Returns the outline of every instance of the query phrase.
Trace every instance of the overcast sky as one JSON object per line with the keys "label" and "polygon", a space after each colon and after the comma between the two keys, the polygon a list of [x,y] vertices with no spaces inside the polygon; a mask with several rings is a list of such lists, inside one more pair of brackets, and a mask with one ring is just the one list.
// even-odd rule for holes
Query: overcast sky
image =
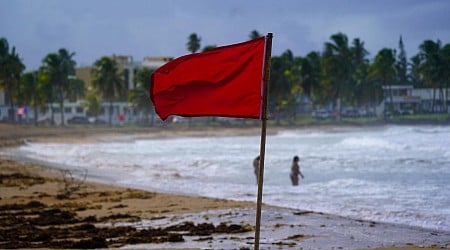
{"label": "overcast sky", "polygon": [[214,45],[219,46],[248,40],[251,30],[257,30],[260,34],[274,33],[272,55],[278,56],[289,48],[295,56],[303,56],[312,51],[322,51],[324,43],[328,41],[331,35],[340,32],[345,33],[351,42],[354,38],[361,38],[372,59],[378,51],[384,47],[398,49],[399,36],[403,36],[408,58],[417,53],[419,44],[428,39],[435,40],[440,39],[443,44],[450,43],[450,0],[444,0],[299,0],[158,0],[83,0],[71,1],[49,0],[0,0],[0,36],[7,39],[11,47],[15,46],[17,51],[29,70],[37,69],[46,55],[63,47],[76,54],[74,58],[80,66],[88,66],[101,57],[108,55],[132,55],[135,61],[140,61],[147,56],[166,56],[177,57],[188,53],[186,46],[189,34],[196,33],[201,37],[201,46]]}

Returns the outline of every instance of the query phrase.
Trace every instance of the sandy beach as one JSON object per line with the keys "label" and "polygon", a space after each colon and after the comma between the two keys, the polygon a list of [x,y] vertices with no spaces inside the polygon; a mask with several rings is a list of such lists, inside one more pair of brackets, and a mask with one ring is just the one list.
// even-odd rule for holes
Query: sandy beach
{"label": "sandy beach", "polygon": [[[179,249],[253,249],[256,204],[252,202],[243,202],[168,194],[126,188],[90,182],[78,179],[71,179],[71,173],[33,162],[26,162],[0,157],[0,222],[0,248],[5,249],[30,248],[56,248],[60,249],[79,248]],[[261,240],[261,249],[450,249],[450,232],[445,232],[405,226],[352,219],[326,214],[268,206],[264,206],[262,217]],[[140,138],[177,136],[181,134],[185,135],[202,136],[214,134],[259,134],[259,128],[200,128],[194,129],[146,128],[101,128],[89,127],[67,128],[40,128],[0,124],[0,148],[19,146],[26,141],[52,142],[56,141],[77,143],[92,140],[122,140],[128,138]]]}

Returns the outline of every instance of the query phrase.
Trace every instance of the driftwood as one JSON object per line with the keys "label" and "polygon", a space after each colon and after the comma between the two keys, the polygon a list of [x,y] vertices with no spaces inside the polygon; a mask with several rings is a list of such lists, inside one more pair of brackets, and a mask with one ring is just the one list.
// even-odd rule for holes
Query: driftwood
{"label": "driftwood", "polygon": [[[88,171],[86,169],[82,170],[69,170],[63,169],[65,170],[60,170],[63,180],[64,185],[58,193],[57,196],[58,199],[68,199],[74,193],[80,190],[83,186],[86,180]],[[75,175],[76,172],[82,172],[78,174],[81,178],[76,178]]]}

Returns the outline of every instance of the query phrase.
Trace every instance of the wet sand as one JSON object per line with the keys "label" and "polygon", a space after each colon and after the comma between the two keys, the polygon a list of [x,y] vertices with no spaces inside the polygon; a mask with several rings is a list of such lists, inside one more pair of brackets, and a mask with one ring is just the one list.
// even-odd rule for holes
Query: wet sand
{"label": "wet sand", "polygon": [[[100,248],[167,249],[253,249],[256,204],[252,202],[239,202],[199,197],[193,197],[145,191],[89,182],[77,179],[72,180],[69,173],[36,163],[22,162],[0,157],[0,248]],[[260,249],[450,249],[450,232],[437,231],[398,225],[350,219],[332,215],[274,207],[264,206],[262,213]],[[0,124],[0,147],[17,146],[26,141],[58,141],[75,143],[90,140],[121,140],[132,137],[173,136],[184,134],[203,136],[209,134],[240,134],[259,133],[259,128],[241,129],[201,129],[181,130],[133,128],[109,128],[105,129],[93,128],[34,128]]]}

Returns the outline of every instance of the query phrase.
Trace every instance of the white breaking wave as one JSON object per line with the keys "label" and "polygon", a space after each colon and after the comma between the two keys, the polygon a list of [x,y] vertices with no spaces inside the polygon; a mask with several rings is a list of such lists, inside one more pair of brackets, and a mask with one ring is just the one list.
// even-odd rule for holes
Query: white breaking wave
{"label": "white breaking wave", "polygon": [[[284,131],[267,137],[264,188],[264,202],[268,204],[335,214],[361,219],[397,223],[450,231],[450,136],[450,127],[432,126],[388,126],[384,128],[347,129],[322,131],[313,129]],[[31,143],[16,149],[11,149],[2,153],[30,158],[51,163],[60,167],[72,169],[87,169],[90,178],[115,184],[151,190],[237,200],[256,201],[256,179],[253,173],[252,161],[259,153],[259,136],[228,136],[224,137],[189,137],[130,140],[119,142],[74,144],[54,143],[43,144]],[[291,160],[294,155],[300,156],[301,169],[305,177],[298,187],[291,187],[289,176]]]}

